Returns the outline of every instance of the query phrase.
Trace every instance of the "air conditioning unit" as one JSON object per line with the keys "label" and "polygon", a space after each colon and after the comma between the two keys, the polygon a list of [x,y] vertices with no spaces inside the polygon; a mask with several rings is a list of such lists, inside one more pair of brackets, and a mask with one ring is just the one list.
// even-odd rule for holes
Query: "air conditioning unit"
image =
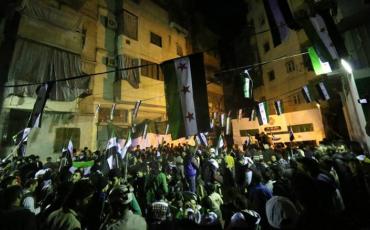
{"label": "air conditioning unit", "polygon": [[118,25],[116,20],[114,16],[110,15],[108,17],[107,15],[106,22],[106,27],[112,29],[117,29],[117,27]]}
{"label": "air conditioning unit", "polygon": [[116,67],[117,63],[115,57],[105,57],[104,60],[104,64],[107,66],[112,67]]}

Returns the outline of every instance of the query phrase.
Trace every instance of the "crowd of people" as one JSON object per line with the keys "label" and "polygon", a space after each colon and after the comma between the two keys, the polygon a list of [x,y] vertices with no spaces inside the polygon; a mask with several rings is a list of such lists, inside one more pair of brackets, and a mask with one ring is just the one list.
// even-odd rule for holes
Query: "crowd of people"
{"label": "crowd of people", "polygon": [[153,147],[144,149],[132,148],[125,159],[113,168],[108,167],[106,153],[92,152],[86,148],[74,155],[73,162],[94,161],[93,165],[81,164],[77,167],[71,162],[61,164],[62,160],[54,161],[49,156],[46,162],[41,162],[38,156],[14,157],[0,164],[0,230],[35,229],[71,230],[84,229],[92,230],[145,229],[311,229],[370,229],[370,198],[370,158],[357,143],[346,143],[342,141],[320,143],[318,146],[296,146],[292,148],[282,145],[267,149],[265,145],[254,144],[217,149],[208,146],[181,144],[177,145],[163,144],[157,148]]}

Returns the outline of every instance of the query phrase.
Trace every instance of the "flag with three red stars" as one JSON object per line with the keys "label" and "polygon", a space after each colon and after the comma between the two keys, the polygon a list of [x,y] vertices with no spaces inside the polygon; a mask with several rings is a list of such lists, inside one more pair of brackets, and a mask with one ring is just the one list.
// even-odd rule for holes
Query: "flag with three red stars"
{"label": "flag with three red stars", "polygon": [[208,105],[207,91],[203,59],[203,53],[183,57],[170,60],[162,63],[161,67],[164,74],[166,102],[167,112],[170,127],[170,132],[173,140],[182,137],[189,137],[204,132],[208,132],[210,123]]}

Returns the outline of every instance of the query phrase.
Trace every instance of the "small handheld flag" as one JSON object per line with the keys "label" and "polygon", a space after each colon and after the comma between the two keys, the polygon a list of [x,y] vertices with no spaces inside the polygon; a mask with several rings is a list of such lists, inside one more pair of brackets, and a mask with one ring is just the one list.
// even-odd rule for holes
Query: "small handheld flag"
{"label": "small handheld flag", "polygon": [[231,119],[229,115],[226,120],[226,135],[230,135],[231,133]]}
{"label": "small handheld flag", "polygon": [[289,127],[289,140],[292,141],[295,139],[294,133],[293,132],[292,127]]}
{"label": "small handheld flag", "polygon": [[239,109],[238,114],[238,120],[241,120],[242,118],[243,113],[243,109]]}
{"label": "small handheld flag", "polygon": [[329,100],[330,98],[330,97],[324,83],[322,82],[321,82],[317,84],[317,88],[322,99],[325,100]]}
{"label": "small handheld flag", "polygon": [[114,115],[116,104],[113,104],[111,109],[110,116],[110,120],[113,121],[114,117]]}
{"label": "small handheld flag", "polygon": [[166,125],[165,135],[168,135],[169,129],[169,124]]}
{"label": "small handheld flag", "polygon": [[100,104],[98,104],[95,111],[94,118],[97,118],[98,115],[100,110]]}
{"label": "small handheld flag", "polygon": [[143,132],[143,136],[142,134],[144,140],[145,138],[146,140],[147,135],[147,131],[148,125],[146,122],[145,124]]}
{"label": "small handheld flag", "polygon": [[140,106],[142,102],[143,101],[140,100],[136,101],[136,102],[133,112],[133,118],[134,120],[137,116],[139,109]]}
{"label": "small handheld flag", "polygon": [[308,103],[312,102],[312,100],[308,86],[306,85],[307,86],[303,86],[302,91],[304,98],[307,104]]}
{"label": "small handheld flag", "polygon": [[220,118],[221,120],[221,127],[225,127],[225,113],[222,113]]}

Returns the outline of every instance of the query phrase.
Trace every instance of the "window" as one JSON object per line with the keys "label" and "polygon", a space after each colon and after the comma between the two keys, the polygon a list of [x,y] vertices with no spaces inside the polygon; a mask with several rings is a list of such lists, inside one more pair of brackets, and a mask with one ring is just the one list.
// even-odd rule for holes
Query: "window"
{"label": "window", "polygon": [[269,51],[270,50],[270,46],[269,42],[265,42],[263,46],[264,50],[265,53]]}
{"label": "window", "polygon": [[301,94],[296,94],[294,95],[293,96],[293,103],[296,105],[301,104],[300,95]]}
{"label": "window", "polygon": [[313,124],[311,123],[307,123],[309,124],[304,124],[288,126],[287,128],[289,131],[291,127],[293,131],[295,133],[307,132],[311,132],[314,131]]}
{"label": "window", "polygon": [[275,79],[275,75],[274,71],[269,71],[268,73],[268,77],[269,81],[273,81]]}
{"label": "window", "polygon": [[164,77],[159,65],[155,63],[142,59],[141,60],[141,65],[149,65],[141,68],[141,75],[152,78],[153,79],[164,81]]}
{"label": "window", "polygon": [[181,44],[176,43],[176,47],[177,55],[182,56],[183,56],[183,51],[181,46],[179,45]]}
{"label": "window", "polygon": [[123,12],[123,34],[128,37],[135,40],[138,40],[138,17],[135,15],[125,10]]}
{"label": "window", "polygon": [[161,36],[158,35],[152,32],[150,32],[150,41],[151,43],[156,45],[160,47],[162,47],[162,40]]}
{"label": "window", "polygon": [[[116,108],[113,115],[113,122],[116,123],[127,123],[128,121],[128,110],[122,109],[118,109]],[[111,107],[108,107],[104,108],[100,108],[98,118],[98,122],[101,123],[107,123],[110,121]]]}
{"label": "window", "polygon": [[290,60],[284,65],[286,65],[286,69],[287,73],[291,73],[291,72],[295,71],[295,65],[294,60]]}
{"label": "window", "polygon": [[75,149],[79,149],[80,147],[80,128],[56,128],[54,146],[54,152],[60,152],[63,148],[67,146],[69,140],[71,139],[73,146]]}
{"label": "window", "polygon": [[250,136],[254,136],[259,133],[259,130],[257,129],[252,129],[248,130],[240,130],[240,136],[248,136],[248,133]]}

